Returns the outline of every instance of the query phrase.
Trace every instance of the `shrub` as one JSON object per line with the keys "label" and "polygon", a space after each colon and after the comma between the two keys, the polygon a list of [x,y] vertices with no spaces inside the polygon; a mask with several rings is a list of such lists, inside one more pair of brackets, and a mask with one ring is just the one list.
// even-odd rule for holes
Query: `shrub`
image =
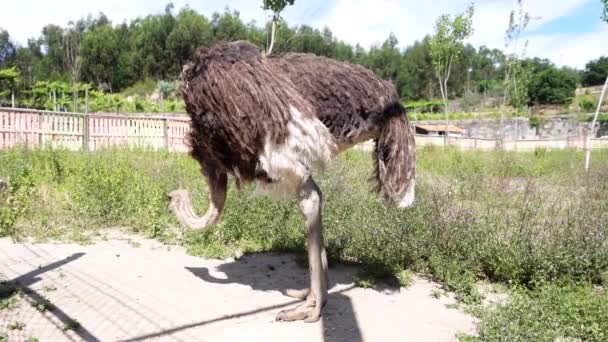
{"label": "shrub", "polygon": [[[417,157],[417,203],[412,209],[398,210],[383,206],[366,181],[372,170],[372,161],[369,154],[352,150],[343,154],[318,179],[324,194],[324,232],[330,260],[344,260],[361,263],[373,278],[400,278],[399,271],[406,269],[429,274],[456,292],[463,301],[476,302],[480,299],[474,283],[481,278],[533,288],[544,281],[564,280],[601,284],[608,269],[608,238],[605,233],[608,180],[608,151],[597,151],[590,175],[581,178],[579,169],[585,155],[575,151],[538,151],[534,153],[490,152],[462,152],[454,149],[420,148]],[[76,230],[83,232],[95,227],[124,226],[161,238],[170,238],[177,223],[167,208],[167,193],[181,186],[191,190],[194,203],[200,213],[206,207],[207,195],[198,165],[188,156],[161,152],[110,150],[87,154],[53,150],[35,151],[11,150],[1,152],[0,177],[11,179],[11,194],[28,193],[20,197],[33,215],[11,215],[11,230],[24,230],[31,233]],[[305,246],[303,221],[293,201],[276,203],[266,198],[251,198],[252,186],[247,186],[239,193],[231,186],[221,224],[206,232],[186,232],[183,242],[193,254],[217,257],[260,251],[303,251]]]}
{"label": "shrub", "polygon": [[578,103],[580,108],[582,112],[587,113],[594,111],[595,107],[595,102],[587,98],[581,98]]}
{"label": "shrub", "polygon": [[535,292],[523,289],[516,290],[508,303],[482,315],[477,337],[470,337],[466,340],[477,341],[566,341],[572,340],[581,341],[606,341],[608,337],[608,321],[605,316],[608,311],[608,296],[587,286],[579,286],[553,284],[540,286]]}

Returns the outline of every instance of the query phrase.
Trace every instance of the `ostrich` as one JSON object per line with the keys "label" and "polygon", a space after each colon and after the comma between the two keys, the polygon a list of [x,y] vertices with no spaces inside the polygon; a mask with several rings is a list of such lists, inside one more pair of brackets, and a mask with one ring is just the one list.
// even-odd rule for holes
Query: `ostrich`
{"label": "ostrich", "polygon": [[187,191],[178,189],[171,193],[170,207],[180,222],[191,229],[200,230],[207,229],[219,221],[226,199],[228,174],[232,175],[238,188],[243,182],[255,182],[258,188],[273,194],[295,197],[306,224],[310,287],[304,290],[286,290],[285,295],[306,300],[301,306],[279,312],[276,318],[283,321],[303,320],[307,322],[318,321],[327,298],[327,260],[322,237],[322,193],[312,176],[312,171],[328,163],[334,156],[355,144],[375,138],[374,156],[376,188],[386,202],[403,208],[413,205],[415,181],[415,150],[413,135],[395,89],[389,82],[380,79],[363,67],[308,54],[290,54],[274,57],[264,57],[255,45],[240,41],[218,44],[211,48],[201,47],[182,71],[182,93],[191,121],[190,143],[192,157],[199,162],[209,189],[209,207],[203,217],[196,215]]}

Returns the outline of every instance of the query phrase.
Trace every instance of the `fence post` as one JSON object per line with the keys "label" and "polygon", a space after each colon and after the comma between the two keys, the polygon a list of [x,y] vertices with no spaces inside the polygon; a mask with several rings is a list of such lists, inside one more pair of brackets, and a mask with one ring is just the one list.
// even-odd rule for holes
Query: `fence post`
{"label": "fence post", "polygon": [[89,115],[84,113],[83,118],[83,151],[88,153],[89,149],[89,142],[90,138],[89,127]]}
{"label": "fence post", "polygon": [[169,129],[168,120],[169,120],[166,116],[163,120],[163,124],[164,140],[164,144],[167,151],[170,152],[169,137],[168,131]]}
{"label": "fence post", "polygon": [[38,136],[39,142],[38,140],[39,146],[39,147],[41,150],[44,146],[43,147],[44,141],[44,131],[43,127],[44,123],[44,114],[45,113],[42,112],[38,113]]}

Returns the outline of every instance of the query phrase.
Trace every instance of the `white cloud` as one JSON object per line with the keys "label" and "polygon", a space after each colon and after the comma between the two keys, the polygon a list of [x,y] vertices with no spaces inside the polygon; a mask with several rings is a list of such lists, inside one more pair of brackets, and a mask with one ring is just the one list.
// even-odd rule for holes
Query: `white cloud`
{"label": "white cloud", "polygon": [[597,31],[583,34],[570,34],[540,35],[528,37],[530,41],[529,50],[529,55],[550,59],[559,66],[565,65],[580,68],[584,68],[585,64],[589,61],[603,55],[608,55],[608,51],[605,44],[608,40],[608,25],[602,25]]}
{"label": "white cloud", "polygon": [[[330,10],[314,21],[315,26],[321,27],[325,25],[329,26],[337,37],[351,43],[360,43],[364,46],[382,43],[391,32],[395,33],[403,48],[433,32],[436,19],[442,13],[460,13],[466,9],[468,1],[432,0],[423,1],[417,0],[403,1],[391,0],[367,1],[363,0],[337,0]],[[607,52],[600,42],[606,41],[606,30],[599,29],[595,32],[573,35],[545,36],[541,35],[529,36],[530,44],[528,55],[550,58],[557,64],[581,67],[590,59],[595,58]],[[474,23],[474,35],[467,41],[475,46],[486,45],[495,48],[504,49],[504,37],[508,24],[510,11],[516,8],[517,2],[513,0],[476,0]],[[565,16],[590,0],[531,0],[524,1],[525,9],[533,17],[538,17],[530,23],[529,30],[533,31],[550,22]]]}
{"label": "white cloud", "polygon": [[[460,13],[466,8],[469,1],[431,0],[300,0],[285,10],[284,16],[291,25],[305,23],[319,28],[330,27],[336,37],[353,44],[360,43],[365,47],[383,42],[391,32],[396,33],[402,48],[433,32],[435,20],[442,13]],[[0,13],[0,26],[8,30],[13,38],[20,43],[25,43],[28,38],[39,35],[43,26],[49,23],[64,25],[70,20],[78,19],[90,13],[104,12],[116,23],[153,13],[161,13],[169,0],[132,1],[118,0],[91,1],[67,0],[46,1],[40,0],[7,1]],[[607,41],[606,29],[598,27],[597,31],[581,34],[541,35],[530,36],[529,55],[551,58],[555,63],[581,67],[590,59],[595,58],[607,52],[599,43]],[[504,48],[504,33],[507,27],[509,12],[516,7],[517,0],[477,0],[474,21],[475,32],[469,42],[476,46],[484,44],[495,48]],[[259,23],[265,22],[269,15],[261,9],[259,0],[173,0],[176,10],[187,5],[208,16],[215,11],[222,11],[228,5],[241,13],[241,18],[246,22],[255,20]],[[530,24],[531,31],[568,14],[578,7],[593,0],[525,0],[526,10],[533,16],[542,16]]]}

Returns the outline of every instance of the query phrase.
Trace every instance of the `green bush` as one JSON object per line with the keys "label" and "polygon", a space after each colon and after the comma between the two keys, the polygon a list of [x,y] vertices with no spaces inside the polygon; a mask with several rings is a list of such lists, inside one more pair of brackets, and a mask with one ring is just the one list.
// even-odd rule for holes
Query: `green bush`
{"label": "green bush", "polygon": [[594,111],[596,105],[595,102],[587,98],[581,98],[578,102],[580,108],[583,113],[590,113]]}
{"label": "green bush", "polygon": [[[360,262],[375,278],[398,277],[400,270],[408,269],[429,274],[459,294],[462,300],[478,301],[475,282],[481,279],[519,284],[531,288],[544,281],[564,280],[601,284],[608,269],[608,239],[604,233],[608,187],[608,152],[594,152],[594,167],[589,176],[582,177],[580,171],[584,155],[575,151],[538,151],[533,153],[489,152],[468,152],[430,147],[419,149],[417,156],[417,206],[402,211],[383,206],[366,181],[372,170],[372,158],[364,152],[349,151],[336,160],[318,179],[325,198],[324,213],[325,239],[330,259]],[[85,232],[95,227],[126,226],[151,236],[168,237],[177,223],[167,208],[167,193],[182,186],[191,190],[196,208],[201,213],[206,207],[207,195],[198,165],[188,156],[161,152],[110,150],[87,154],[53,150],[36,151],[11,150],[0,152],[0,178],[9,179],[12,187],[10,194],[24,200],[16,209],[4,209],[4,235],[18,228],[32,234],[70,229]],[[226,209],[221,224],[207,232],[188,232],[183,242],[193,254],[220,257],[242,252],[269,251],[304,251],[304,224],[294,202],[274,202],[266,198],[251,198],[252,186],[247,186],[239,193],[231,185]],[[31,215],[23,215],[23,208],[30,208]]]}
{"label": "green bush", "polygon": [[544,285],[533,291],[522,289],[514,291],[508,303],[483,314],[477,337],[470,337],[465,339],[472,341],[548,341],[608,341],[608,320],[605,315],[608,311],[608,297],[605,293],[599,292],[588,286],[578,286],[554,284]]}
{"label": "green bush", "polygon": [[[410,271],[429,275],[453,291],[462,303],[479,303],[481,298],[476,285],[480,279],[506,283],[519,289],[507,305],[483,314],[479,338],[483,340],[552,340],[560,336],[592,340],[606,340],[606,295],[591,288],[591,284],[605,287],[608,277],[608,237],[605,230],[608,214],[608,151],[594,151],[594,164],[589,174],[581,173],[584,157],[583,152],[540,150],[532,152],[479,151],[465,152],[431,146],[417,149],[417,175],[416,206],[403,210],[385,207],[369,189],[368,178],[372,170],[372,157],[365,152],[348,151],[335,160],[318,179],[324,195],[324,235],[330,260],[360,263],[364,267],[356,282],[359,286],[370,287],[379,279],[388,279],[405,287],[411,280]],[[9,188],[0,198],[0,234],[5,235],[31,235],[42,238],[67,238],[89,234],[100,228],[122,226],[162,239],[175,239],[178,224],[167,208],[167,193],[178,188],[189,188],[198,213],[206,209],[207,195],[198,164],[186,155],[146,151],[108,150],[91,153],[79,153],[49,149],[34,151],[13,149],[0,151],[0,178],[8,180]],[[187,232],[181,241],[192,254],[210,257],[222,257],[260,251],[305,251],[304,223],[293,201],[275,202],[264,197],[252,198],[253,186],[246,186],[240,192],[230,185],[226,208],[220,224],[206,232]],[[574,284],[563,289],[547,282]]]}

